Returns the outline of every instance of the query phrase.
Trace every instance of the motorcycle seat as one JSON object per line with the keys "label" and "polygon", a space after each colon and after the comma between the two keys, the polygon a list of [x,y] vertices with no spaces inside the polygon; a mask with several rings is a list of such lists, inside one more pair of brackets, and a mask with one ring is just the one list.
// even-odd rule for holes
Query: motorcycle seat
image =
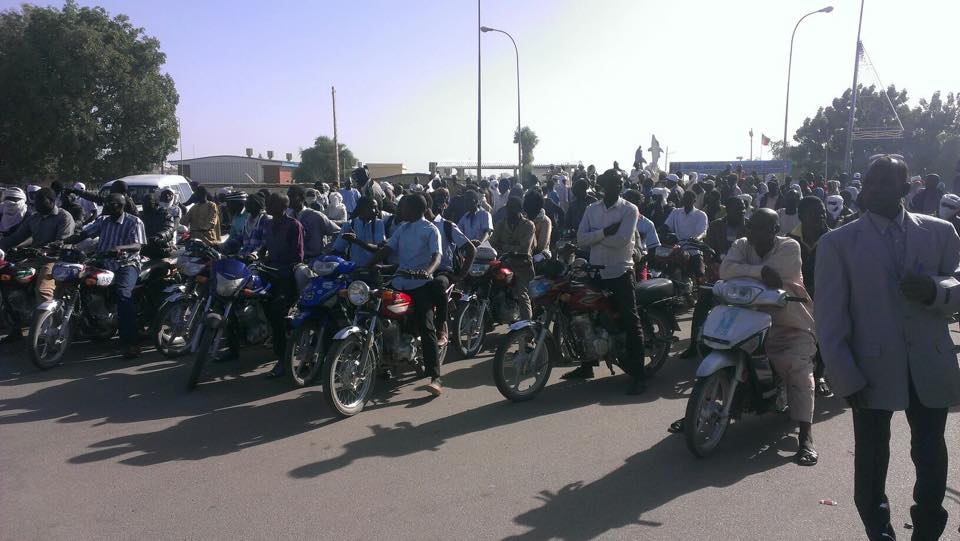
{"label": "motorcycle seat", "polygon": [[638,304],[643,305],[647,305],[670,297],[674,295],[674,285],[671,279],[663,278],[652,278],[638,283],[636,287],[636,299]]}

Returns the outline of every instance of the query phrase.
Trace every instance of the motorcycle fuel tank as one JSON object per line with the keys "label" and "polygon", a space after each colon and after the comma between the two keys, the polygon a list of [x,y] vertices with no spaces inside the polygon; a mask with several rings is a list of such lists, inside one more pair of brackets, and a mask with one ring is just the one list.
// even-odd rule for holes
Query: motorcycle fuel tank
{"label": "motorcycle fuel tank", "polygon": [[601,290],[586,284],[571,284],[567,290],[565,301],[570,309],[577,311],[601,311],[609,308],[610,302],[606,294]]}
{"label": "motorcycle fuel tank", "polygon": [[721,305],[714,308],[710,311],[703,328],[703,339],[711,347],[715,349],[730,349],[759,333],[770,328],[773,320],[769,314],[753,310],[732,306]]}

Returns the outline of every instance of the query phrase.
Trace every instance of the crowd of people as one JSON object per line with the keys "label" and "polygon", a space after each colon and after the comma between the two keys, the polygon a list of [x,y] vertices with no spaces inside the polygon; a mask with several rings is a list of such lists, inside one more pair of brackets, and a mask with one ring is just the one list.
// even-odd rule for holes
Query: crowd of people
{"label": "crowd of people", "polygon": [[[892,538],[889,509],[884,491],[891,411],[905,410],[913,433],[911,455],[918,469],[913,512],[916,534],[937,538],[947,518],[943,506],[947,459],[944,432],[947,408],[960,404],[960,369],[945,325],[960,306],[960,292],[955,277],[960,259],[960,196],[948,192],[936,174],[910,178],[902,156],[878,156],[864,175],[761,177],[731,166],[717,174],[649,172],[637,164],[628,172],[615,165],[599,175],[595,167],[551,167],[545,177],[433,178],[404,186],[375,181],[362,166],[340,184],[291,185],[284,194],[263,189],[253,194],[227,188],[213,195],[197,184],[189,201],[179,201],[171,189],[144,196],[139,209],[122,180],[113,183],[105,197],[85,190],[84,184],[16,187],[4,190],[0,218],[0,254],[29,241],[33,247],[97,237],[96,252],[138,252],[149,259],[171,255],[179,229],[227,254],[256,255],[276,270],[269,316],[273,327],[273,349],[278,361],[269,375],[282,376],[286,316],[296,299],[294,265],[333,252],[364,266],[390,261],[399,267],[393,286],[412,295],[432,395],[443,393],[438,349],[448,341],[445,291],[450,282],[463,279],[481,245],[527,258],[513,267],[520,320],[532,317],[528,285],[540,261],[551,258],[560,239],[574,240],[593,265],[603,265],[600,285],[612,294],[634,358],[620,364],[630,376],[629,394],[644,392],[643,336],[633,292],[638,264],[665,239],[701,241],[711,249],[702,281],[748,276],[811,302],[793,304],[774,313],[766,352],[786,388],[790,417],[799,425],[797,463],[811,467],[819,462],[812,429],[816,396],[842,395],[853,406],[856,443],[856,504],[871,539]],[[127,357],[139,356],[138,336],[130,312],[141,258],[132,256],[115,264],[120,336]],[[690,345],[681,357],[697,356],[696,341],[714,301],[708,289],[701,288],[694,308]],[[55,288],[48,269],[39,271],[37,302],[51,299]],[[594,368],[586,363],[563,377],[591,378]],[[15,329],[3,341],[23,339]],[[670,431],[683,430],[679,420]]]}

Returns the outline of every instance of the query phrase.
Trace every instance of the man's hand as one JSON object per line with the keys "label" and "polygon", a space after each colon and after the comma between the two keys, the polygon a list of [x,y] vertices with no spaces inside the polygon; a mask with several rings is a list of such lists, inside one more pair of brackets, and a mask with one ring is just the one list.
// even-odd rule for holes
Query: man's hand
{"label": "man's hand", "polygon": [[935,300],[937,289],[934,280],[928,276],[910,273],[900,282],[900,289],[903,295],[909,300],[922,304],[931,304]]}
{"label": "man's hand", "polygon": [[783,282],[781,277],[775,270],[768,266],[764,266],[761,271],[762,282],[769,288],[781,289],[783,286]]}
{"label": "man's hand", "polygon": [[354,243],[357,241],[357,237],[355,233],[350,232],[342,234],[342,238],[347,242],[350,243]]}
{"label": "man's hand", "polygon": [[605,237],[610,236],[616,234],[620,227],[620,223],[615,223],[608,226],[603,229],[604,235]]}

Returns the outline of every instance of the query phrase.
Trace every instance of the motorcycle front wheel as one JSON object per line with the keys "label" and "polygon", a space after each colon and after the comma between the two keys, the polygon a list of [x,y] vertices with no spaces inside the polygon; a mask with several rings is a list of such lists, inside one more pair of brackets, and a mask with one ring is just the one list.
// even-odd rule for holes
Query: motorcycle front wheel
{"label": "motorcycle front wheel", "polygon": [[723,410],[732,400],[732,381],[735,373],[731,367],[716,371],[706,378],[697,379],[687,405],[684,423],[684,431],[688,448],[694,455],[703,458],[713,453],[719,444],[729,425],[729,416],[723,416]]}
{"label": "motorcycle front wheel", "polygon": [[454,337],[455,345],[461,356],[466,359],[474,357],[481,352],[486,334],[485,313],[483,304],[475,300],[471,300],[461,306],[457,312],[454,325],[456,333]]}
{"label": "motorcycle front wheel", "polygon": [[651,376],[663,367],[669,355],[674,339],[674,331],[668,316],[656,310],[652,310],[642,314],[645,337],[645,357],[649,358],[644,367],[647,376]]}
{"label": "motorcycle front wheel", "polygon": [[531,400],[543,389],[549,378],[552,368],[550,361],[550,348],[546,340],[539,349],[535,349],[537,337],[532,326],[509,332],[498,348],[493,360],[493,375],[497,388],[505,398],[515,402]]}
{"label": "motorcycle front wheel", "polygon": [[29,329],[28,342],[30,357],[33,364],[43,371],[59,364],[72,341],[72,328],[71,321],[64,319],[64,308],[61,304],[52,310],[45,310],[37,313]]}
{"label": "motorcycle front wheel", "polygon": [[313,321],[292,330],[287,340],[285,356],[286,370],[290,382],[294,388],[301,388],[312,383],[319,373],[323,363],[323,348],[325,340],[326,328]]}
{"label": "motorcycle front wheel", "polygon": [[372,351],[364,355],[366,344],[361,334],[353,334],[345,338],[332,342],[322,367],[323,396],[328,405],[341,417],[350,417],[362,411],[373,392],[376,380],[374,355]]}
{"label": "motorcycle front wheel", "polygon": [[158,351],[168,358],[176,358],[189,352],[193,336],[199,319],[197,315],[201,307],[200,300],[183,298],[174,302],[164,304],[157,316],[155,344]]}
{"label": "motorcycle front wheel", "polygon": [[222,335],[223,329],[221,328],[204,327],[200,329],[201,335],[197,351],[194,357],[187,383],[187,390],[193,390],[197,385],[203,375],[205,366],[211,356],[216,353],[215,344],[219,344],[218,338]]}

